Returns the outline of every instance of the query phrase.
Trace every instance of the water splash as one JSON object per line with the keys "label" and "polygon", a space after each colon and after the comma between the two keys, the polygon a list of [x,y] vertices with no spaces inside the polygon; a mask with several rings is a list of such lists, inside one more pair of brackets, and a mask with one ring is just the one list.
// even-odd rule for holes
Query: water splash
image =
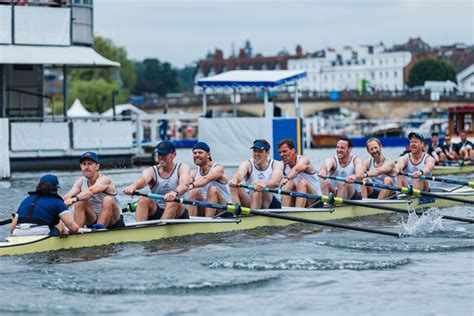
{"label": "water splash", "polygon": [[240,261],[236,262],[228,261],[220,261],[209,263],[204,265],[210,268],[222,269],[253,270],[261,271],[270,270],[282,270],[286,271],[297,270],[311,271],[318,270],[372,270],[393,269],[411,262],[409,258],[405,258],[396,260],[344,260],[322,259],[302,259],[286,259],[273,262],[259,261]]}
{"label": "water splash", "polygon": [[432,208],[422,213],[424,214],[419,215],[414,212],[410,212],[405,222],[402,217],[401,222],[402,234],[411,236],[416,235],[423,235],[435,232],[436,231],[444,231],[449,230],[443,225],[442,216],[438,208]]}

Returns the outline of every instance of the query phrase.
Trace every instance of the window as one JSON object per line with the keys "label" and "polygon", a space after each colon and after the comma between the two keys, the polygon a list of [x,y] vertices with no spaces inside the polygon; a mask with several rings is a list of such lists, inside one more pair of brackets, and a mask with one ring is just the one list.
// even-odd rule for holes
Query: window
{"label": "window", "polygon": [[394,78],[397,78],[398,74],[397,70],[396,72],[395,70],[393,74]]}

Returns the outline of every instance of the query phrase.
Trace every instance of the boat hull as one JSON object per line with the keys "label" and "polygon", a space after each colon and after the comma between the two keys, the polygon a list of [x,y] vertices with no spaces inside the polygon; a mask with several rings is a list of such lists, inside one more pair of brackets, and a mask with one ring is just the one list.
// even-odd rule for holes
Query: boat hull
{"label": "boat hull", "polygon": [[435,166],[434,170],[433,170],[432,174],[436,176],[442,175],[457,174],[462,174],[473,173],[474,171],[474,165],[467,165],[463,166]]}
{"label": "boat hull", "polygon": [[[261,227],[271,227],[287,226],[296,222],[262,216],[248,216],[236,219],[223,219],[195,218],[188,220],[169,220],[144,222],[128,224],[125,229],[95,231],[79,234],[74,234],[63,236],[36,236],[8,237],[5,242],[0,242],[0,256],[11,255],[17,255],[77,248],[82,248],[123,243],[141,242],[206,233],[217,233],[248,230]],[[292,208],[279,210],[267,210],[277,213],[315,220],[335,220],[367,216],[386,213],[392,213],[379,209],[366,207],[342,205],[333,208],[305,209]],[[439,199],[424,202],[417,197],[410,200],[390,200],[386,201],[370,200],[364,200],[364,202],[404,209],[416,209],[424,207],[447,207],[461,203]],[[474,189],[464,189],[454,196],[474,200]]]}

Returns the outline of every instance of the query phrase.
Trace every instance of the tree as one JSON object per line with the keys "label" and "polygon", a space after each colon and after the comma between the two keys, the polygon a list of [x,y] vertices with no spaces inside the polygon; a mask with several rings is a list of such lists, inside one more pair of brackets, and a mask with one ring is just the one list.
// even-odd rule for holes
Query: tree
{"label": "tree", "polygon": [[127,58],[127,53],[124,48],[115,46],[111,40],[100,37],[94,37],[94,47],[97,52],[103,56],[109,59],[120,63],[120,68],[114,68],[110,67],[104,68],[96,68],[74,69],[71,73],[71,81],[78,80],[89,80],[101,78],[110,83],[117,80],[121,82],[121,85],[126,91],[131,92],[136,82],[136,76],[133,64],[134,63]]}
{"label": "tree", "polygon": [[181,92],[182,91],[193,91],[194,85],[194,75],[196,70],[196,66],[194,65],[188,65],[183,68],[178,70],[178,78]]}
{"label": "tree", "polygon": [[446,61],[430,59],[426,59],[416,62],[410,71],[409,76],[408,85],[412,87],[415,86],[423,85],[425,81],[429,80],[438,81],[445,81],[449,80],[456,83],[457,81],[456,77],[456,73],[452,65]]}
{"label": "tree", "polygon": [[164,95],[167,93],[180,91],[180,87],[178,79],[178,74],[176,70],[172,68],[171,64],[167,62],[161,63],[157,58],[149,58],[151,59],[146,59],[142,62],[135,62],[135,69],[137,76],[137,81],[133,93],[139,95],[146,93],[156,93],[160,95]]}
{"label": "tree", "polygon": [[119,91],[119,85],[118,81],[109,82],[102,78],[97,79],[93,79],[88,81],[82,80],[76,80],[71,82],[70,97],[71,100],[78,98],[83,102],[84,106],[88,111],[101,113],[107,110],[111,106],[112,102],[111,100],[113,91]]}

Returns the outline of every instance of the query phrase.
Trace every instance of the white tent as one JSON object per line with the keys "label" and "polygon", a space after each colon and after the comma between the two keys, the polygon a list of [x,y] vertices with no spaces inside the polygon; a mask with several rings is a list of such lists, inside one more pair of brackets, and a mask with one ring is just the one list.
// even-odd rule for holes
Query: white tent
{"label": "white tent", "polygon": [[[138,108],[132,104],[121,104],[115,106],[116,114],[117,115],[122,115],[122,112],[126,111],[130,111],[134,113],[142,115],[146,114],[147,113],[143,111]],[[113,114],[113,109],[111,108],[101,114],[103,116],[112,116]]]}
{"label": "white tent", "polygon": [[68,110],[67,112],[67,116],[72,117],[86,117],[91,116],[91,113],[85,109],[79,99],[75,99],[75,100],[72,105]]}

